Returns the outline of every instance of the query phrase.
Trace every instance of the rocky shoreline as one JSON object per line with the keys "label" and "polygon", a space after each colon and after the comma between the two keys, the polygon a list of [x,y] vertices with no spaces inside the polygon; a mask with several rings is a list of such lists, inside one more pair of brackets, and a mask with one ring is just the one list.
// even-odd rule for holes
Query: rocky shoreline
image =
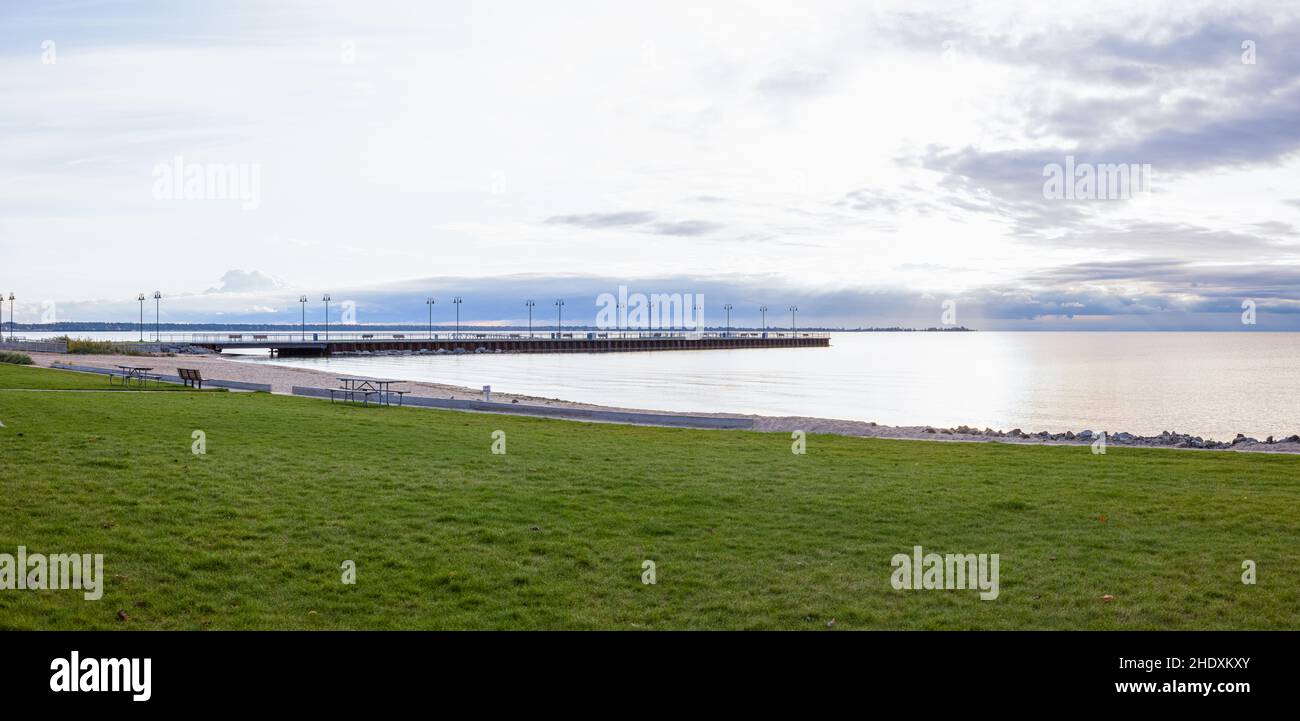
{"label": "rocky shoreline", "polygon": [[1055,434],[1044,431],[1027,433],[1018,428],[1007,431],[998,431],[988,428],[982,430],[962,425],[955,428],[942,428],[926,427],[924,432],[928,434],[955,436],[973,436],[987,438],[1005,438],[1031,440],[1035,439],[1046,442],[1092,444],[1104,436],[1106,445],[1224,450],[1246,445],[1300,444],[1300,435],[1292,435],[1279,440],[1270,435],[1262,441],[1239,433],[1229,443],[1166,430],[1156,436],[1142,436],[1124,432],[1097,432],[1090,430],[1083,430],[1077,433],[1070,431]]}

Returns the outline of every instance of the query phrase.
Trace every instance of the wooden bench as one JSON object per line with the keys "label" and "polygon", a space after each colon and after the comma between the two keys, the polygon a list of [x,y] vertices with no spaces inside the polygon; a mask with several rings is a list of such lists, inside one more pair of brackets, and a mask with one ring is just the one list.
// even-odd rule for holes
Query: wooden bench
{"label": "wooden bench", "polygon": [[202,388],[203,379],[200,372],[195,369],[181,368],[177,368],[177,372],[185,386],[190,387]]}

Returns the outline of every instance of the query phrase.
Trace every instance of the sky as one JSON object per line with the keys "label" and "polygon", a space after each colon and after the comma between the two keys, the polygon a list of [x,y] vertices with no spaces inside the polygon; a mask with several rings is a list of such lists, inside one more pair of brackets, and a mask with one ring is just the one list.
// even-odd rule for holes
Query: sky
{"label": "sky", "polygon": [[[989,330],[1300,330],[1300,5],[1243,3],[609,2],[6,2],[0,12],[0,290],[15,294],[16,320],[129,321],[138,316],[137,294],[162,291],[162,321],[297,322],[306,294],[309,320],[320,321],[329,292],[332,323],[350,300],[358,322],[425,322],[431,295],[436,323],[450,322],[459,295],[462,322],[513,323],[527,319],[524,298],[536,298],[538,318],[553,319],[555,298],[566,298],[565,322],[592,323],[600,292],[703,293],[709,325],[722,324],[723,304],[733,304],[732,324],[775,322],[796,304],[801,326],[937,326],[950,300],[958,324]],[[1087,173],[1123,166],[1140,179],[1103,192]],[[1048,181],[1068,167],[1065,193]]]}

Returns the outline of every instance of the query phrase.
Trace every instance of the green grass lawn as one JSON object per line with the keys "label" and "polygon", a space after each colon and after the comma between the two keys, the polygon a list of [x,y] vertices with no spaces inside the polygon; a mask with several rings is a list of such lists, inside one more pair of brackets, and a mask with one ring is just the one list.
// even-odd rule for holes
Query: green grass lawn
{"label": "green grass lawn", "polygon": [[8,364],[0,364],[0,389],[78,390],[182,390],[187,391],[192,390],[182,385],[167,383],[158,384],[150,382],[144,387],[137,385],[123,386],[118,378],[110,384],[108,376],[94,373],[70,371],[57,371],[31,366],[23,366]]}
{"label": "green grass lawn", "polygon": [[[834,629],[1176,629],[1297,628],[1300,621],[1300,458],[1279,455],[1110,448],[1107,455],[1092,455],[1089,448],[897,441],[810,435],[807,455],[793,456],[788,435],[633,427],[415,409],[358,407],[307,399],[243,393],[0,393],[0,553],[104,553],[104,599],[86,602],[78,591],[0,590],[0,628],[80,629],[611,628],[759,628]],[[1000,553],[1000,598],[982,602],[975,591],[896,591],[890,586],[891,558],[919,544],[936,553]],[[0,387],[56,387],[77,374],[0,366]],[[491,455],[492,431],[507,432],[507,455]],[[1258,564],[1258,584],[1240,582],[1245,558]],[[642,584],[642,561],[657,562],[657,584]],[[344,560],[356,562],[356,585],[340,583]],[[206,433],[206,456],[191,453],[193,430]]]}

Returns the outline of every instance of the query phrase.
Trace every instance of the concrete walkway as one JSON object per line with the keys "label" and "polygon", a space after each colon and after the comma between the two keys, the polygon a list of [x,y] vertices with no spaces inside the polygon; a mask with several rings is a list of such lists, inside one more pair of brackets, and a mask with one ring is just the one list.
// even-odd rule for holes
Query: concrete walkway
{"label": "concrete walkway", "polygon": [[[518,415],[596,422],[703,429],[735,429],[748,430],[753,428],[754,420],[747,418],[737,418],[595,410],[591,409],[544,406],[471,400],[443,399],[407,396],[403,406]],[[328,399],[332,396],[328,389],[295,386],[292,390],[293,395],[307,397]]]}

